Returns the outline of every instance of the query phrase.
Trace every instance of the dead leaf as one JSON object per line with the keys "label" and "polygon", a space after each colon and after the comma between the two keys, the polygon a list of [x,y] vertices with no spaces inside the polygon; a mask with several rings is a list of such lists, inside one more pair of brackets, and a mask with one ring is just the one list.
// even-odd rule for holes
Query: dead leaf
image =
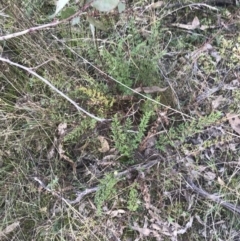
{"label": "dead leaf", "polygon": [[66,133],[67,123],[60,123],[58,126],[58,135],[61,137]]}
{"label": "dead leaf", "polygon": [[216,99],[212,101],[212,109],[215,110],[216,110],[225,99],[225,97],[224,99],[222,95],[219,95]]}
{"label": "dead leaf", "polygon": [[226,113],[226,116],[233,130],[239,134],[240,134],[240,121],[239,114],[228,113],[227,115]]}
{"label": "dead leaf", "polygon": [[203,46],[196,50],[192,52],[192,54],[190,55],[193,60],[196,61],[200,55],[200,54],[204,52],[211,51],[213,48],[211,44],[207,43],[203,45]]}
{"label": "dead leaf", "polygon": [[165,3],[163,1],[160,1],[152,3],[145,8],[147,9],[156,9],[162,7],[162,5]]}
{"label": "dead leaf", "polygon": [[198,17],[195,16],[192,22],[192,27],[194,27],[194,29],[199,27],[200,26],[200,22],[198,18]]}
{"label": "dead leaf", "polygon": [[218,180],[217,178],[219,184],[222,186],[225,186],[225,184],[223,180],[219,177],[218,176]]}
{"label": "dead leaf", "polygon": [[153,93],[162,92],[166,91],[168,88],[169,87],[161,88],[157,86],[152,86],[150,87],[139,87],[135,89],[134,90],[134,91],[139,93],[142,92],[146,93],[147,94]]}
{"label": "dead leaf", "polygon": [[215,57],[216,63],[216,64],[222,59],[221,56],[217,51],[214,50],[210,52],[210,54],[214,59]]}
{"label": "dead leaf", "polygon": [[118,210],[109,211],[108,210],[106,214],[111,215],[109,216],[114,217],[119,216],[119,214],[122,214],[126,212],[122,209],[118,209]]}
{"label": "dead leaf", "polygon": [[209,172],[205,172],[203,176],[205,177],[203,178],[205,178],[209,181],[211,181],[215,179],[216,175],[215,173],[208,171]]}
{"label": "dead leaf", "polygon": [[199,28],[200,26],[200,22],[198,18],[196,17],[195,16],[191,24],[181,24],[179,23],[175,24],[171,24],[174,26],[185,29],[189,30],[193,30]]}
{"label": "dead leaf", "polygon": [[100,151],[98,152],[104,153],[110,150],[109,144],[108,143],[106,139],[102,136],[98,136],[97,138],[100,142],[101,144],[101,148],[97,149]]}
{"label": "dead leaf", "polygon": [[7,226],[4,230],[0,232],[0,237],[6,236],[8,234],[12,232],[18,227],[19,227],[20,222],[18,221],[16,222],[15,222]]}

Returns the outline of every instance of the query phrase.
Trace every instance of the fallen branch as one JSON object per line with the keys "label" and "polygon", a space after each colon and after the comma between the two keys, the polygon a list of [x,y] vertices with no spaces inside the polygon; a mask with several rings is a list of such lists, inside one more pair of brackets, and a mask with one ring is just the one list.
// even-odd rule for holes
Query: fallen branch
{"label": "fallen branch", "polygon": [[[45,185],[39,178],[35,177],[33,177],[33,180],[37,181],[43,189],[44,189],[52,194],[52,195],[57,197],[63,201],[68,204],[75,204],[80,202],[85,196],[96,192],[99,188],[99,186],[98,186],[91,188],[85,189],[85,190],[81,192],[77,192],[77,196],[76,199],[72,200],[66,199],[64,198],[60,195],[54,190],[52,190]],[[126,170],[118,173],[114,176],[117,178],[121,178],[119,177],[125,176],[130,173],[134,170],[139,171],[143,171],[150,168],[155,165],[161,160],[157,159],[156,160],[150,161],[146,163],[142,164],[138,164],[133,166]]]}
{"label": "fallen branch", "polygon": [[235,205],[231,203],[225,201],[221,199],[217,196],[212,194],[210,194],[204,190],[198,187],[188,178],[186,178],[187,183],[189,184],[189,188],[193,189],[192,190],[205,198],[206,198],[213,201],[226,208],[234,213],[238,213],[236,214],[240,215],[240,206]]}
{"label": "fallen branch", "polygon": [[4,36],[0,36],[0,41],[6,40],[17,37],[24,35],[28,33],[33,32],[44,29],[51,27],[53,27],[65,22],[67,22],[78,16],[89,7],[92,2],[91,0],[91,2],[87,4],[80,10],[76,12],[76,13],[69,17],[60,21],[58,20],[56,20],[50,23],[34,27],[32,27],[28,29],[18,32],[10,34]]}
{"label": "fallen branch", "polygon": [[32,27],[28,29],[18,32],[10,34],[4,36],[0,36],[0,41],[6,40],[20,36],[32,32],[46,28],[53,27],[61,23],[62,21],[57,20],[55,21],[54,22],[42,25],[36,27]]}

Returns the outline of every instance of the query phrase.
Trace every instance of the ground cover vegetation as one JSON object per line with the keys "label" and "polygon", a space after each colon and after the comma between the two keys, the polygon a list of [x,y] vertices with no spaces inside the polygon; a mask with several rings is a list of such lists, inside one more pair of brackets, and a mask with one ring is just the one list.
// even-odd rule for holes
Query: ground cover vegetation
{"label": "ground cover vegetation", "polygon": [[239,240],[240,234],[240,187],[239,183],[240,153],[240,87],[240,9],[236,1],[165,1],[107,1],[106,5],[80,1],[70,1],[10,0],[0,3],[0,185],[1,240],[174,240]]}

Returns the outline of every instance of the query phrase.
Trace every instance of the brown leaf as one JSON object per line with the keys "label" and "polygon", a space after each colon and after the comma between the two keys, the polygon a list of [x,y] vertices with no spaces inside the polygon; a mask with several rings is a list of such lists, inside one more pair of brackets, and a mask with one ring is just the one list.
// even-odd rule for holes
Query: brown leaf
{"label": "brown leaf", "polygon": [[210,181],[214,180],[216,178],[216,174],[212,172],[208,171],[209,172],[205,172],[203,176],[205,176],[203,177]]}
{"label": "brown leaf", "polygon": [[225,184],[223,180],[222,180],[219,176],[217,180],[218,182],[221,186],[225,186]]}
{"label": "brown leaf", "polygon": [[212,109],[214,109],[214,110],[218,108],[223,101],[225,101],[225,97],[224,99],[222,95],[219,95],[216,99],[212,101]]}
{"label": "brown leaf", "polygon": [[148,9],[156,9],[162,7],[162,5],[165,3],[162,1],[158,1],[153,3],[152,3],[145,8]]}
{"label": "brown leaf", "polygon": [[0,231],[0,237],[2,237],[12,232],[18,227],[19,227],[20,223],[18,220],[17,222],[15,222],[9,225],[2,231]]}
{"label": "brown leaf", "polygon": [[118,214],[124,214],[125,212],[125,210],[121,209],[116,210],[109,211],[105,214],[111,215],[109,216],[114,217],[121,216]]}
{"label": "brown leaf", "polygon": [[64,136],[66,132],[67,124],[68,123],[60,123],[58,126],[58,133],[60,137]]}
{"label": "brown leaf", "polygon": [[106,153],[105,152],[109,151],[110,148],[108,143],[106,139],[102,136],[99,136],[97,137],[101,144],[101,148],[97,149],[102,153]]}
{"label": "brown leaf", "polygon": [[226,114],[228,120],[233,130],[239,134],[240,134],[240,119],[238,114],[237,114],[230,113]]}
{"label": "brown leaf", "polygon": [[200,22],[198,18],[199,17],[194,17],[194,18],[192,22],[192,26],[194,29],[199,27],[200,26]]}

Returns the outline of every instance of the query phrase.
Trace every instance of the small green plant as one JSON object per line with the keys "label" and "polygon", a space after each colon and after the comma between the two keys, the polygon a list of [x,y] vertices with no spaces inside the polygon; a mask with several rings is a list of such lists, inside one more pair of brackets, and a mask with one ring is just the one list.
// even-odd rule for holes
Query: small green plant
{"label": "small green plant", "polygon": [[116,195],[116,190],[115,186],[118,181],[116,178],[114,178],[113,174],[108,174],[100,181],[100,185],[99,188],[96,193],[95,198],[94,200],[97,207],[97,215],[101,215],[102,214],[102,210],[101,210],[104,203],[106,201],[110,199],[115,195]]}
{"label": "small green plant", "polygon": [[239,113],[240,111],[239,105],[240,97],[240,90],[238,89],[234,89],[236,90],[232,90],[232,98],[233,100],[230,106],[230,110],[231,109],[235,112]]}
{"label": "small green plant", "polygon": [[164,150],[165,145],[170,145],[175,146],[174,141],[180,141],[182,144],[186,139],[186,138],[194,135],[200,132],[206,127],[216,123],[221,117],[222,116],[221,112],[213,112],[208,116],[202,117],[197,120],[194,120],[189,123],[188,122],[181,124],[177,127],[173,127],[168,131],[168,135],[161,135],[158,142],[158,148],[162,150]]}
{"label": "small green plant", "polygon": [[58,177],[54,177],[54,178],[47,186],[49,189],[54,190],[59,184],[59,178]]}
{"label": "small green plant", "polygon": [[78,141],[82,134],[86,132],[86,130],[93,130],[96,124],[96,121],[94,119],[86,118],[87,119],[83,119],[76,128],[75,128],[64,137],[64,143],[69,142],[73,143]]}
{"label": "small green plant", "polygon": [[141,120],[139,125],[139,129],[137,133],[132,131],[131,130],[133,126],[132,127],[133,124],[129,117],[128,119],[127,117],[125,124],[122,126],[116,114],[115,116],[114,116],[111,128],[113,133],[112,137],[115,144],[116,149],[124,156],[131,157],[131,154],[132,156],[134,150],[136,150],[141,141],[143,137],[148,124],[149,120],[152,115],[152,111],[149,111],[144,114]]}
{"label": "small green plant", "polygon": [[131,186],[130,188],[127,204],[127,208],[130,210],[128,211],[132,211],[134,212],[138,209],[139,205],[138,192],[136,188],[136,184],[135,184]]}
{"label": "small green plant", "polygon": [[[159,23],[154,24],[151,28],[151,33],[146,39],[139,30],[134,18],[131,18],[129,21],[128,31],[119,38],[114,38],[114,44],[109,45],[108,48],[104,47],[100,50],[101,61],[99,64],[103,65],[102,69],[116,79],[125,85],[131,88],[140,84],[148,86],[159,84],[159,76],[158,63],[159,59],[163,56],[164,52],[160,46],[155,44],[155,43],[160,41],[161,34],[159,28]],[[132,92],[122,86],[117,86],[116,91],[126,94],[132,94]]]}
{"label": "small green plant", "polygon": [[82,93],[82,95],[86,95],[88,98],[88,103],[87,101],[88,106],[96,106],[94,107],[99,110],[97,111],[102,114],[105,114],[106,111],[111,108],[115,101],[113,97],[105,95],[107,94],[103,92],[99,89],[99,86],[92,88],[81,86],[83,87],[79,87],[79,89]]}

